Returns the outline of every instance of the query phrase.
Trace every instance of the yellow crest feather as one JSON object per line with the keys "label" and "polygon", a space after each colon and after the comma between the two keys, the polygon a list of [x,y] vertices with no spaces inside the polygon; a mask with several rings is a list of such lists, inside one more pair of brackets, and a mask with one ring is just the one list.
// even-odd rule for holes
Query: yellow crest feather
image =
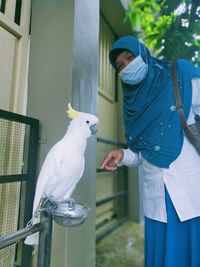
{"label": "yellow crest feather", "polygon": [[68,117],[72,119],[76,118],[80,116],[80,112],[79,112],[75,110],[71,107],[71,103],[69,103],[68,106],[68,110],[66,110]]}

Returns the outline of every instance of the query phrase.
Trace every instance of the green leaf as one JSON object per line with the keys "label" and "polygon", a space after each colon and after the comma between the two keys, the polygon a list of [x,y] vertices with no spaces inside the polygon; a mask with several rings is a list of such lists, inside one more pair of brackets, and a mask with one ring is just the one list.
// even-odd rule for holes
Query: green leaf
{"label": "green leaf", "polygon": [[[194,15],[190,19],[190,10],[189,6],[193,4],[192,0],[163,0],[158,2],[158,0],[132,0],[129,5],[128,11],[126,12],[126,16],[130,21],[133,32],[139,37],[143,39],[145,44],[147,45],[154,55],[157,55],[163,58],[171,60],[175,58],[184,57],[191,60],[191,58],[195,56],[195,51],[199,49],[200,45],[200,40],[194,39],[194,34],[200,35],[200,19]],[[194,26],[192,31],[188,28],[183,26],[181,22],[183,18],[192,20],[191,24]],[[176,9],[179,5],[184,3],[186,4],[186,10],[182,14],[178,15],[174,13]],[[189,47],[184,43],[190,43],[193,44]],[[165,41],[164,46],[162,42],[163,38]],[[197,62],[199,59],[195,59]]]}

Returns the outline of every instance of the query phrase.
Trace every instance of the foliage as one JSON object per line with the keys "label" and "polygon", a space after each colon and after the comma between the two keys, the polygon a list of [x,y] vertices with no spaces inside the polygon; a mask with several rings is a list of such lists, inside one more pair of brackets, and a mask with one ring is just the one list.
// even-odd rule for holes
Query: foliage
{"label": "foliage", "polygon": [[200,0],[130,0],[129,7],[126,13],[126,18],[129,19],[132,27],[133,33],[142,40],[155,56],[169,60],[173,60],[179,58],[185,58],[194,61],[196,65],[200,66],[200,55],[199,51],[200,45]]}

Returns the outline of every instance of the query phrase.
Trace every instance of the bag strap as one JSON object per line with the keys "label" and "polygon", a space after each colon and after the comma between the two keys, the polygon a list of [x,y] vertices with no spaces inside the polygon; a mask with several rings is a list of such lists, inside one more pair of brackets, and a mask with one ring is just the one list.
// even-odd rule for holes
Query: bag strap
{"label": "bag strap", "polygon": [[183,107],[183,103],[182,103],[180,94],[179,89],[178,81],[177,79],[176,66],[176,62],[173,62],[172,67],[172,73],[174,88],[174,93],[175,97],[176,107],[180,120],[181,124],[183,129],[185,130],[189,127],[188,126],[186,119],[184,115]]}
{"label": "bag strap", "polygon": [[[187,121],[184,115],[183,106],[181,99],[180,93],[179,91],[179,87],[177,79],[176,68],[176,63],[174,62],[172,66],[172,72],[174,92],[176,105],[176,109],[178,113],[182,128],[183,128],[185,135],[191,143],[192,144],[193,144],[200,156],[200,139],[195,136],[192,131],[190,127],[188,126]],[[192,124],[195,125],[197,124]]]}

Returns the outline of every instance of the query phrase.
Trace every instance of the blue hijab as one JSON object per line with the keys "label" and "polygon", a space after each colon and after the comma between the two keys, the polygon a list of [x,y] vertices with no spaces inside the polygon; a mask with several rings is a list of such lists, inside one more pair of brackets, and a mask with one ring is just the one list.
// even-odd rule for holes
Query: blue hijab
{"label": "blue hijab", "polygon": [[[135,56],[141,55],[142,59],[149,65],[147,77],[138,85],[129,85],[122,82],[123,94],[123,114],[125,126],[125,134],[129,148],[133,151],[140,152],[143,157],[151,163],[160,167],[168,168],[170,163],[176,159],[180,153],[183,145],[183,132],[175,105],[172,76],[172,63],[159,60],[151,56],[149,50],[133,36],[126,36],[118,40],[112,47],[109,54],[109,58],[112,65],[116,70],[115,62],[116,56],[119,52],[117,51],[128,50]],[[185,116],[187,119],[191,108],[192,90],[192,85],[191,80],[196,77],[200,77],[200,71],[193,66],[188,60],[177,60],[176,63],[178,80],[184,109]]]}

